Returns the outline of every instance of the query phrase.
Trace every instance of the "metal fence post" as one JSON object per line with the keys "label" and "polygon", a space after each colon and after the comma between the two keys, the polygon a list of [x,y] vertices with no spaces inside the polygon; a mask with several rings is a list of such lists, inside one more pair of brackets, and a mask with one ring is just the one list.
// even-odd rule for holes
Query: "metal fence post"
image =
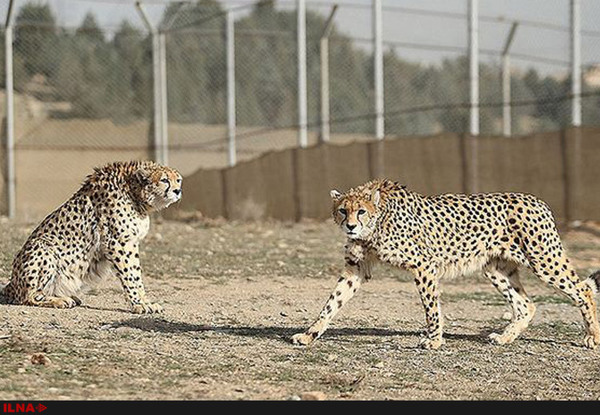
{"label": "metal fence post", "polygon": [[166,55],[166,36],[164,32],[160,31],[157,33],[159,46],[159,74],[160,108],[161,146],[160,163],[164,165],[168,165],[168,145],[169,141],[168,136],[168,117],[167,82]]}
{"label": "metal fence post", "polygon": [[336,3],[332,8],[329,16],[326,21],[324,29],[320,39],[320,70],[321,86],[320,90],[321,115],[321,129],[320,142],[328,142],[330,139],[330,117],[329,102],[330,98],[329,83],[329,37],[332,27],[333,19],[338,6]]}
{"label": "metal fence post", "polygon": [[160,112],[160,125],[161,129],[160,140],[160,154],[157,156],[163,165],[169,165],[169,159],[168,106],[167,79],[167,60],[166,37],[172,26],[183,11],[190,6],[190,3],[181,2],[176,9],[167,20],[162,23],[156,31],[159,39],[159,70],[160,74],[159,78]]}
{"label": "metal fence post", "polygon": [[571,81],[572,103],[572,125],[577,127],[581,126],[582,120],[581,91],[581,32],[580,9],[580,0],[571,0],[570,5],[571,46]]}
{"label": "metal fence post", "polygon": [[303,148],[307,146],[308,141],[307,136],[307,90],[306,47],[306,4],[305,0],[297,0],[297,55],[298,77],[298,145]]}
{"label": "metal fence post", "polygon": [[503,135],[507,137],[512,134],[511,111],[511,85],[510,62],[510,58],[508,53],[514,37],[518,24],[517,22],[513,22],[505,43],[502,53],[502,80],[503,102]]}
{"label": "metal fence post", "polygon": [[226,16],[226,29],[225,34],[226,40],[227,94],[227,115],[228,137],[228,165],[233,167],[236,163],[236,118],[235,71],[235,38],[234,17],[232,11],[227,11]]}
{"label": "metal fence post", "polygon": [[13,68],[13,26],[12,22],[13,0],[10,0],[8,8],[5,26],[5,68],[6,108],[6,151],[7,213],[9,218],[12,219],[16,216],[16,191],[14,149],[14,111]]}
{"label": "metal fence post", "polygon": [[478,30],[478,0],[469,0],[469,22],[468,26],[469,34],[469,40],[468,44],[469,48],[469,63],[470,97],[470,134],[475,136],[479,135],[479,65]]}
{"label": "metal fence post", "polygon": [[374,66],[374,81],[375,103],[375,133],[376,139],[380,140],[384,138],[385,133],[384,106],[384,72],[383,61],[382,14],[382,4],[381,0],[373,0],[373,18]]}
{"label": "metal fence post", "polygon": [[151,23],[146,14],[141,2],[134,3],[147,29],[151,33],[152,47],[153,77],[153,110],[154,132],[154,157],[155,161],[161,163],[163,158],[162,155],[162,115],[161,92],[160,47],[160,42],[157,30]]}

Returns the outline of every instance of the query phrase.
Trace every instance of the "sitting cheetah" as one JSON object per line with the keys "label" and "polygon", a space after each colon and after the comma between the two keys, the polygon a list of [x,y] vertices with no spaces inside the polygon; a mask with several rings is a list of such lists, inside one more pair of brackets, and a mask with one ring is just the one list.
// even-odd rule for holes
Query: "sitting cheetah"
{"label": "sitting cheetah", "polygon": [[154,313],[162,311],[162,306],[147,301],[141,275],[139,244],[149,230],[149,214],[165,208],[180,199],[182,178],[176,170],[148,161],[114,162],[97,169],[89,175],[76,193],[42,221],[32,233],[14,259],[11,280],[2,292],[9,303],[60,308],[70,308],[82,303],[76,296],[81,290],[95,281],[116,274],[120,280],[134,313]]}
{"label": "sitting cheetah", "polygon": [[345,250],[345,268],[342,275],[315,323],[303,333],[295,334],[292,339],[293,344],[308,345],[322,335],[333,317],[358,289],[362,279],[370,279],[372,264],[378,260],[411,271],[425,310],[427,333],[420,343],[426,349],[437,349],[443,344],[438,285],[439,278],[482,270],[511,306],[513,319],[503,332],[490,334],[491,341],[500,344],[510,343],[526,328],[534,316],[535,307],[519,281],[518,267],[523,265],[531,269],[536,276],[572,299],[581,310],[586,330],[584,341],[585,347],[594,348],[600,343],[600,329],[597,319],[594,295],[599,291],[600,271],[594,274],[584,281],[580,281],[563,248],[551,211],[547,204],[531,195],[518,193],[462,194],[447,194],[427,197],[411,191],[392,181],[380,179],[372,181],[341,194],[332,190],[334,220],[342,229],[348,238]]}

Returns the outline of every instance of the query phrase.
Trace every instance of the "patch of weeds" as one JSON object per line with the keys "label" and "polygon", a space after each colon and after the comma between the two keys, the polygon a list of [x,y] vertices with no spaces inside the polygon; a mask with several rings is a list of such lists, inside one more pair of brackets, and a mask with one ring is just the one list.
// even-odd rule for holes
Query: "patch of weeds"
{"label": "patch of weeds", "polygon": [[322,364],[326,362],[326,353],[322,352],[306,352],[301,355],[302,359],[302,363],[317,364]]}
{"label": "patch of weeds", "polygon": [[557,295],[532,295],[532,301],[536,304],[572,304],[571,300],[563,296]]}
{"label": "patch of weeds", "polygon": [[394,381],[392,389],[397,389],[401,384],[405,387],[413,387],[417,385],[423,381],[423,376],[422,378],[421,372],[410,371],[410,372],[399,371],[395,371],[391,373],[390,379]]}
{"label": "patch of weeds", "polygon": [[570,252],[574,252],[588,250],[597,250],[598,248],[598,244],[596,243],[582,242],[571,242],[568,244],[568,248]]}
{"label": "patch of weeds", "polygon": [[307,372],[300,370],[293,370],[290,368],[285,368],[274,373],[270,373],[262,379],[269,379],[278,382],[305,381],[309,380],[306,376],[302,376]]}
{"label": "patch of weeds", "polygon": [[324,385],[328,386],[336,390],[341,393],[347,393],[354,392],[358,388],[365,378],[365,374],[352,375],[348,374],[328,373],[320,377],[319,382]]}
{"label": "patch of weeds", "polygon": [[374,366],[380,363],[381,361],[381,359],[373,355],[369,355],[368,357],[367,355],[365,362],[370,366]]}
{"label": "patch of weeds", "polygon": [[570,337],[575,337],[583,334],[583,328],[580,324],[571,322],[569,323],[561,321],[555,321],[551,322],[546,322],[537,324],[532,327],[533,330],[546,336],[554,338],[560,338],[562,341]]}
{"label": "patch of weeds", "polygon": [[476,302],[480,302],[484,305],[489,305],[500,306],[505,305],[505,301],[500,295],[495,293],[481,292],[463,292],[459,293],[443,293],[443,301],[448,302],[472,301]]}

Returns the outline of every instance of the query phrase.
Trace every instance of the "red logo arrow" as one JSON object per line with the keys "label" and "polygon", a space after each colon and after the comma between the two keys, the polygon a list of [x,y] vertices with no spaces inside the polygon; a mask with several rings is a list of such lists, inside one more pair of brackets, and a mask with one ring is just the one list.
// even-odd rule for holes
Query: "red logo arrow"
{"label": "red logo arrow", "polygon": [[36,407],[37,412],[41,412],[47,409],[47,407],[42,404],[38,404]]}

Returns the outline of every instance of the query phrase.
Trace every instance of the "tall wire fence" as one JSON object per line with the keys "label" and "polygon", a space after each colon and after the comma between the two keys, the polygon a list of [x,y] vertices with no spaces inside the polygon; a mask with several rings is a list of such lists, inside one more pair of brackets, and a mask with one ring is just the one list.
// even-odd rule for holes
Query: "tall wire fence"
{"label": "tall wire fence", "polygon": [[[228,1],[204,0],[185,2],[162,0],[128,1],[106,0],[12,0],[0,5],[4,25],[0,47],[0,115],[3,121],[2,174],[1,193],[8,193],[7,150],[7,26],[12,28],[13,123],[15,207],[21,216],[36,216],[66,199],[93,166],[109,161],[136,158],[159,158],[159,148],[164,148],[163,160],[187,174],[198,170],[225,167],[270,151],[300,145],[312,145],[326,138],[335,143],[376,139],[377,102],[375,37],[381,33],[385,140],[405,136],[424,136],[446,132],[469,134],[473,110],[477,110],[479,135],[520,135],[560,129],[573,124],[573,74],[581,75],[581,125],[600,125],[600,5],[595,0],[450,0]],[[470,23],[473,2],[477,5],[478,103],[472,102],[473,73],[470,69]],[[381,27],[374,26],[374,10],[379,4],[383,15]],[[580,56],[574,73],[574,35],[580,46]],[[328,135],[323,135],[324,96],[327,102]],[[306,17],[298,18],[298,4],[305,3]],[[578,8],[578,26],[573,27],[573,4]],[[305,42],[305,59],[299,59],[300,44]],[[327,42],[327,63],[324,67],[323,40]],[[302,128],[306,127],[306,143],[299,142]],[[307,75],[304,86],[299,81],[303,72]],[[323,78],[323,68],[327,71],[327,90]],[[1,211],[8,210],[4,196]]]}

